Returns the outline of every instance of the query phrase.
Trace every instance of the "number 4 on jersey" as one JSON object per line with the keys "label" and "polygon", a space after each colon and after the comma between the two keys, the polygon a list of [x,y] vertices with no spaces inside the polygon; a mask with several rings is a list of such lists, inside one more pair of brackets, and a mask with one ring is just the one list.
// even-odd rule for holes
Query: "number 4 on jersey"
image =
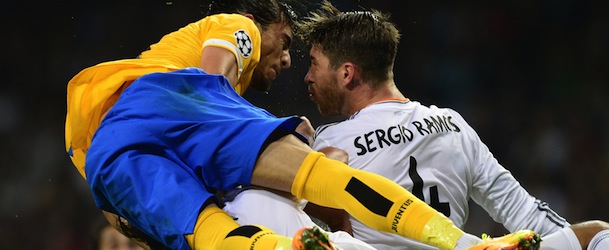
{"label": "number 4 on jersey", "polygon": [[[410,162],[409,175],[413,183],[413,187],[411,191],[416,197],[424,201],[425,199],[423,192],[424,183],[423,180],[417,171],[417,162],[414,157],[410,156]],[[436,185],[429,187],[430,201],[429,205],[438,211],[442,213],[447,217],[449,217],[451,212],[450,205],[448,202],[440,202],[439,200],[438,189]]]}

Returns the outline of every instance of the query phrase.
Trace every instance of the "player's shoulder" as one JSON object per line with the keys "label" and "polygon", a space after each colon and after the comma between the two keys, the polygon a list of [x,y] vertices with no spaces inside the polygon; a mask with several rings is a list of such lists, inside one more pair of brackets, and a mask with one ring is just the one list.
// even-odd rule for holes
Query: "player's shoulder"
{"label": "player's shoulder", "polygon": [[334,122],[322,125],[321,125],[318,127],[316,129],[313,136],[313,140],[315,140],[321,133],[325,131],[329,131],[336,127],[340,124],[344,122],[345,121],[340,121],[338,122]]}
{"label": "player's shoulder", "polygon": [[417,102],[413,102],[417,104],[416,105],[415,108],[418,112],[430,114],[432,115],[435,114],[453,115],[460,116],[459,112],[458,112],[454,109],[450,107],[439,106],[434,104],[426,105]]}

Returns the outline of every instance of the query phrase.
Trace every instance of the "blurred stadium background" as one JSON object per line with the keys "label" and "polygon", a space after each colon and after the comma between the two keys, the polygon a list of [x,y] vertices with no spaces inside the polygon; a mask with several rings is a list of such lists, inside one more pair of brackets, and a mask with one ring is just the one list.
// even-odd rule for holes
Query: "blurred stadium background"
{"label": "blurred stadium background", "polygon": [[[552,208],[573,222],[590,219],[609,220],[609,111],[609,15],[609,2],[565,0],[545,1],[411,1],[335,0],[335,4],[344,10],[356,9],[360,6],[389,11],[403,34],[395,69],[395,77],[400,89],[413,100],[457,110],[468,120],[501,163],[512,172],[533,195],[550,203]],[[85,183],[71,164],[64,150],[65,86],[69,79],[83,68],[108,60],[134,57],[165,34],[201,17],[207,5],[206,1],[25,1],[1,1],[0,6],[0,22],[3,28],[0,92],[0,249],[86,249],[90,224],[102,215],[95,207]],[[307,51],[297,50],[292,52],[293,68],[283,73],[269,94],[248,92],[245,98],[277,115],[307,115],[315,126],[342,118],[338,117],[320,117],[308,99],[303,79],[308,65]],[[496,235],[506,232],[474,204],[466,230],[478,234],[485,232]]]}

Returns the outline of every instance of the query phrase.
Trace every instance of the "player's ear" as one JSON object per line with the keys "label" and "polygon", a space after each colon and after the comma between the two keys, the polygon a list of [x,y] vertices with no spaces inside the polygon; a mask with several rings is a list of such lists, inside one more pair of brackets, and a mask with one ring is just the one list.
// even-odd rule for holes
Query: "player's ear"
{"label": "player's ear", "polygon": [[340,68],[342,72],[341,73],[342,80],[343,84],[344,85],[349,88],[353,88],[354,87],[353,83],[358,82],[358,78],[356,74],[358,73],[356,65],[350,62],[345,62]]}
{"label": "player's ear", "polygon": [[244,16],[254,21],[256,21],[255,17],[251,14],[244,14]]}

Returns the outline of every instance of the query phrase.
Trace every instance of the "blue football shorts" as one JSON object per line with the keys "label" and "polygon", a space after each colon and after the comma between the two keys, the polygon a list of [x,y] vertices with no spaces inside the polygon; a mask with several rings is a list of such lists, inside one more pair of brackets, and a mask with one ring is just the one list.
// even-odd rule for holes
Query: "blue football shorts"
{"label": "blue football shorts", "polygon": [[249,185],[254,165],[266,142],[288,134],[298,135],[294,130],[301,121],[298,117],[277,118],[266,111],[254,106],[237,94],[223,76],[207,74],[200,69],[190,68],[168,73],[153,73],[139,78],[128,87],[108,113],[93,138],[91,146],[87,154],[85,172],[96,204],[99,208],[119,215],[152,237],[174,249],[188,248],[183,235],[192,233],[197,218],[204,204],[215,199],[216,190],[231,190],[240,185]]}

